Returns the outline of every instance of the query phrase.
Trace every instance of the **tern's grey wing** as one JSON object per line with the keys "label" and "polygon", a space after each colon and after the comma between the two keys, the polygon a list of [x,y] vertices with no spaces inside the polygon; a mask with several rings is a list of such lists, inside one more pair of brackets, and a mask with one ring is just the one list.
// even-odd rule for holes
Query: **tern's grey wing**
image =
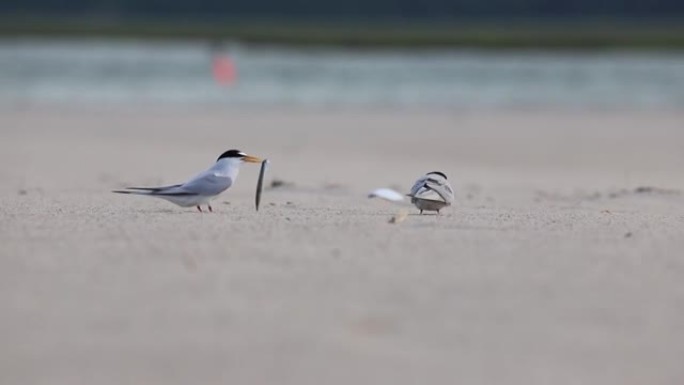
{"label": "tern's grey wing", "polygon": [[440,196],[444,202],[449,203],[447,204],[452,204],[454,199],[454,194],[452,189],[448,182],[444,181],[439,181],[429,178],[426,182],[426,186]]}
{"label": "tern's grey wing", "polygon": [[217,175],[212,172],[206,172],[199,175],[182,185],[162,191],[156,192],[156,194],[163,195],[195,195],[210,196],[217,195],[229,188],[232,185],[233,181],[231,177]]}
{"label": "tern's grey wing", "polygon": [[421,190],[425,190],[425,185],[427,178],[426,176],[419,178],[411,188],[409,196],[416,196],[420,194]]}
{"label": "tern's grey wing", "polygon": [[453,203],[454,197],[453,191],[447,181],[440,178],[434,178],[427,176],[423,176],[414,185],[411,190],[410,196],[416,198],[431,200],[440,200],[449,204]]}

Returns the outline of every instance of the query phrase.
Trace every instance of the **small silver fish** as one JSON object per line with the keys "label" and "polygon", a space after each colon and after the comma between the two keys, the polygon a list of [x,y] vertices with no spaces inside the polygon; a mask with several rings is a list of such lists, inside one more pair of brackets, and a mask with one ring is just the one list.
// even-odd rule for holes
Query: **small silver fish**
{"label": "small silver fish", "polygon": [[260,172],[257,184],[256,190],[255,201],[256,211],[260,210],[259,209],[260,202],[263,188],[263,181],[267,165],[269,163],[268,159],[264,159],[261,164]]}

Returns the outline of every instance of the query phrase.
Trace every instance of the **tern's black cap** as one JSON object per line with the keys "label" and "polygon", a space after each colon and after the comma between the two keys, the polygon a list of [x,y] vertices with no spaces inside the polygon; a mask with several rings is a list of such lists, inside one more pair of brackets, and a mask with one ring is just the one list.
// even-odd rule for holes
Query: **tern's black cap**
{"label": "tern's black cap", "polygon": [[432,174],[440,175],[441,176],[446,180],[448,179],[446,175],[444,173],[437,171],[433,171],[428,173],[427,174],[427,175]]}
{"label": "tern's black cap", "polygon": [[247,155],[243,152],[239,150],[235,149],[231,149],[231,150],[226,151],[219,156],[217,160],[217,161],[222,159],[225,158],[242,158],[246,156]]}

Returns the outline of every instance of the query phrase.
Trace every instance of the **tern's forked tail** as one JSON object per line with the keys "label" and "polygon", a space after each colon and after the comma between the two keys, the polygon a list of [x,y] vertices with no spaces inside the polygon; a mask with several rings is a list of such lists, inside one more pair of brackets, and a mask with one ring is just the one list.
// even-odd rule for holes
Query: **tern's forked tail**
{"label": "tern's forked tail", "polygon": [[143,195],[150,195],[155,191],[153,190],[142,190],[138,191],[134,190],[114,190],[110,191],[113,193],[124,194]]}

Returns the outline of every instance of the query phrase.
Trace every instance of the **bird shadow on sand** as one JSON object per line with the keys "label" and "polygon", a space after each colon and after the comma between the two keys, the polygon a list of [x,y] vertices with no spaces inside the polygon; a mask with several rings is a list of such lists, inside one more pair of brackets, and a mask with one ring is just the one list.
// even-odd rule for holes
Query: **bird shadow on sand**
{"label": "bird shadow on sand", "polygon": [[143,209],[135,211],[137,213],[149,214],[153,214],[190,215],[200,215],[204,214],[211,215],[221,214],[223,212],[215,210],[214,212],[210,212],[203,208],[203,212],[200,212],[195,209],[158,208],[150,208],[148,209]]}
{"label": "bird shadow on sand", "polygon": [[176,210],[172,208],[167,208],[169,209],[145,209],[137,211],[136,212],[148,214],[177,214],[192,213],[192,211]]}

